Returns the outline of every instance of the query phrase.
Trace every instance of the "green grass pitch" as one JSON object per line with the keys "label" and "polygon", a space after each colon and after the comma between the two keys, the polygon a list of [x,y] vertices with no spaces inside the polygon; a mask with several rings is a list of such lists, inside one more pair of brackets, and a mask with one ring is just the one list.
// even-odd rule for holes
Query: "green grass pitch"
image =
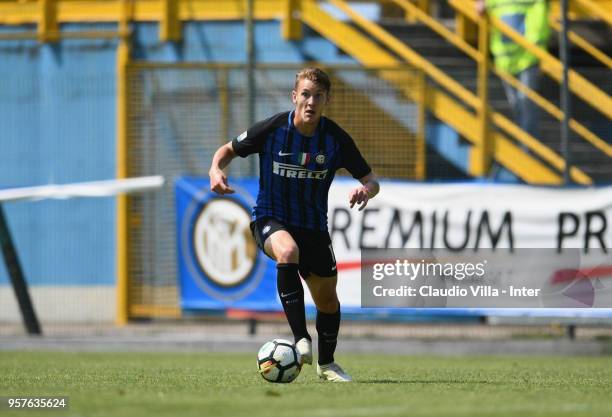
{"label": "green grass pitch", "polygon": [[255,354],[96,353],[0,352],[0,396],[41,395],[68,395],[71,409],[64,411],[0,411],[3,416],[162,416],[293,416],[315,417],[336,416],[612,416],[612,359],[607,357],[433,357],[411,356],[340,355],[336,358],[355,377],[356,383],[336,384],[320,382],[313,367],[305,366],[297,380],[290,384],[272,384],[263,380],[256,371]]}

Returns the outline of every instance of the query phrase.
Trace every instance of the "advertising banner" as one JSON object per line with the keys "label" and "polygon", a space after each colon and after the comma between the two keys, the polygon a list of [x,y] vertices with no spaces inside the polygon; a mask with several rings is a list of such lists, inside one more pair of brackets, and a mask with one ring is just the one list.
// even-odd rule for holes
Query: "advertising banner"
{"label": "advertising banner", "polygon": [[[338,265],[338,294],[344,308],[369,314],[377,313],[366,307],[386,307],[388,311],[402,314],[403,307],[464,308],[465,312],[489,308],[580,307],[611,307],[608,287],[612,281],[612,262],[610,257],[612,206],[612,187],[569,189],[512,185],[470,183],[448,184],[426,184],[401,181],[381,181],[381,193],[363,210],[349,209],[348,194],[358,183],[351,179],[337,179],[330,189],[328,213],[329,228]],[[258,179],[229,179],[237,193],[221,198],[208,192],[208,179],[182,178],[176,182],[178,251],[182,307],[188,309],[239,308],[261,310],[281,310],[276,293],[275,264],[257,249],[251,235],[249,225],[258,187]],[[484,286],[481,300],[473,295],[468,303],[447,296],[445,305],[440,302],[440,296],[415,300],[404,297],[377,297],[371,293],[377,284],[391,288],[393,279],[373,280],[373,264],[382,257],[393,262],[408,259],[425,262],[414,253],[397,253],[389,249],[419,251],[433,249],[438,251],[437,256],[456,263],[478,261],[488,257],[488,272],[497,277],[496,283],[520,288],[514,294],[539,290],[539,295],[548,294],[546,300],[526,295],[507,299],[491,298],[491,288]],[[552,303],[550,293],[561,294]],[[312,302],[306,290],[306,303],[312,306]],[[362,254],[368,259],[362,266]]]}
{"label": "advertising banner", "polygon": [[[340,273],[339,284],[346,303],[368,307],[553,308],[612,308],[612,230],[609,221],[612,217],[612,187],[568,189],[514,185],[468,183],[458,184],[422,184],[394,181],[381,183],[381,193],[362,211],[348,210],[347,195],[355,184],[347,181],[335,184],[330,193],[329,226]],[[373,279],[374,265],[390,267],[398,262],[414,265],[447,264],[452,268],[484,263],[483,276],[470,279],[456,279],[456,271],[450,279],[438,273],[431,276],[417,273],[411,277],[401,276],[397,268],[384,279]],[[411,296],[374,295],[373,290],[396,289],[408,286],[418,291],[423,284],[446,288],[428,297],[421,293]],[[459,287],[461,294],[447,296],[447,288]]]}

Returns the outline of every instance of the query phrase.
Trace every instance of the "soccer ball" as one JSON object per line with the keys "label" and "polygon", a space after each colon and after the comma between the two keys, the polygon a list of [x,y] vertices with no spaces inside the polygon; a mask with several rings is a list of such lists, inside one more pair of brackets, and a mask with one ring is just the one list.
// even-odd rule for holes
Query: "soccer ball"
{"label": "soccer ball", "polygon": [[301,358],[292,342],[282,339],[275,339],[265,343],[260,349],[257,356],[257,363],[259,371],[263,378],[267,381],[277,383],[289,383],[296,379],[301,370]]}

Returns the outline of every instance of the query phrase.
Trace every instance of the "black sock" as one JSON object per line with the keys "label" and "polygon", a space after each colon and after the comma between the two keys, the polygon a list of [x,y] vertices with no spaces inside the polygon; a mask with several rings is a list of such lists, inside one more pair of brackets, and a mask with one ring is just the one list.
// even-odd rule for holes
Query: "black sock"
{"label": "black sock", "polygon": [[318,334],[318,349],[319,355],[318,362],[320,366],[334,362],[334,353],[336,348],[341,316],[340,310],[340,306],[339,304],[337,312],[330,314],[317,310],[316,327]]}
{"label": "black sock", "polygon": [[296,342],[303,338],[311,339],[306,326],[304,299],[304,290],[298,272],[298,265],[293,263],[279,263],[277,266],[277,290],[289,324]]}

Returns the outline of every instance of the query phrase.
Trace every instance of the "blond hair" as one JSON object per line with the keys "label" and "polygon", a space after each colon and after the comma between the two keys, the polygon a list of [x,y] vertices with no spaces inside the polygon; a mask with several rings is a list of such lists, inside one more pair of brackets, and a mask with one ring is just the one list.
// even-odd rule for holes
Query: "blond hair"
{"label": "blond hair", "polygon": [[331,88],[331,82],[329,76],[322,70],[318,68],[313,67],[309,67],[301,70],[296,74],[294,88],[297,92],[299,82],[303,79],[307,79],[318,85],[323,88],[329,95]]}

